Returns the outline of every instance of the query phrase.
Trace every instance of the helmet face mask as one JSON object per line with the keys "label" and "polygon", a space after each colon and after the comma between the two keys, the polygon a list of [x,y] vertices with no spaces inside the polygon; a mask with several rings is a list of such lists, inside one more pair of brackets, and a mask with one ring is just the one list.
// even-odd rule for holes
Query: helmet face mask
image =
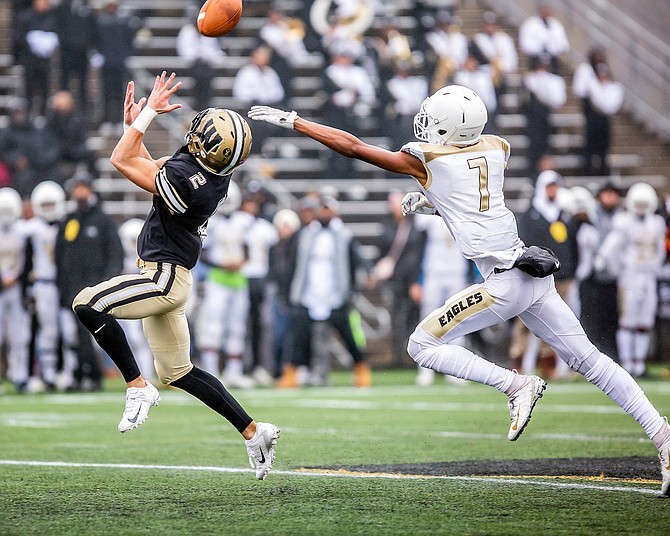
{"label": "helmet face mask", "polygon": [[419,111],[414,117],[414,134],[416,138],[429,143],[445,145],[470,145],[476,143],[480,137],[488,118],[486,108],[480,97],[473,91],[462,86],[450,85],[439,90],[423,101]]}
{"label": "helmet face mask", "polygon": [[190,128],[185,137],[185,143],[189,152],[203,168],[212,173],[219,175],[226,175],[230,173],[247,159],[252,145],[252,135],[248,123],[237,113],[231,110],[220,108],[208,108],[200,112],[193,118]]}

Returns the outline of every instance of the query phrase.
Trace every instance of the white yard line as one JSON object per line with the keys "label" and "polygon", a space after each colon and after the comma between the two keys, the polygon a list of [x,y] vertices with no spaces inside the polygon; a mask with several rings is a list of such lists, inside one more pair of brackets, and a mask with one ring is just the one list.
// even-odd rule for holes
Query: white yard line
{"label": "white yard line", "polygon": [[[381,479],[404,480],[447,480],[495,484],[502,485],[530,485],[545,487],[614,492],[637,493],[661,496],[659,491],[647,488],[565,482],[543,481],[536,477],[527,479],[522,478],[453,476],[441,476],[359,472],[316,470],[273,470],[272,474],[277,475],[328,478]],[[0,466],[80,468],[119,469],[173,471],[209,472],[218,473],[253,473],[254,469],[207,466],[180,466],[141,464],[78,463],[72,462],[15,460],[0,460]]]}

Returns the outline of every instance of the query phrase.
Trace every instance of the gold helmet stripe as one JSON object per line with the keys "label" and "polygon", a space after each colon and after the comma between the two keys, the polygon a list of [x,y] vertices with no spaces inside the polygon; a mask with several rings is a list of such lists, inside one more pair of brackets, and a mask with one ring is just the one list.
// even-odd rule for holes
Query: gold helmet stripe
{"label": "gold helmet stripe", "polygon": [[236,113],[229,110],[225,110],[230,119],[234,127],[234,137],[233,154],[229,163],[220,173],[222,175],[229,173],[239,162],[242,155],[244,144],[244,130],[240,116]]}

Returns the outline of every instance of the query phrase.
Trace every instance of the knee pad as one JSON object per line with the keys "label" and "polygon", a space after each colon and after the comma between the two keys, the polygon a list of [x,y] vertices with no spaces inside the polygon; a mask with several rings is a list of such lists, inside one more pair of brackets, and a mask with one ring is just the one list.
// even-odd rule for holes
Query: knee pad
{"label": "knee pad", "polygon": [[111,316],[111,315],[97,311],[88,305],[75,305],[73,308],[75,314],[81,323],[92,333],[93,333],[106,323]]}

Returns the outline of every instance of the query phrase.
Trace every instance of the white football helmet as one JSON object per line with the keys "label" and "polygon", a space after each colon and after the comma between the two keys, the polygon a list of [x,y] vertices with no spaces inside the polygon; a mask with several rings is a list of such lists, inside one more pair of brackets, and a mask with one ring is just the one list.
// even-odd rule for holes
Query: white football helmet
{"label": "white football helmet", "polygon": [[586,188],[582,186],[574,186],[569,189],[573,196],[574,214],[585,213],[592,222],[595,218],[596,210],[596,201],[592,193]]}
{"label": "white football helmet", "polygon": [[478,141],[488,118],[486,107],[482,100],[475,92],[468,88],[456,85],[450,85],[442,88],[423,101],[420,110],[414,117],[414,134],[417,139],[430,143],[446,145],[471,145]]}
{"label": "white football helmet", "polygon": [[22,201],[21,197],[17,191],[10,187],[0,188],[0,225],[4,227],[8,227],[21,218],[23,210]]}
{"label": "white football helmet", "polygon": [[242,193],[239,187],[235,182],[231,181],[229,184],[226,197],[220,202],[217,210],[220,214],[229,215],[238,210],[242,202]]}
{"label": "white football helmet", "polygon": [[121,225],[118,232],[123,247],[124,253],[126,257],[137,256],[137,239],[144,224],[144,221],[138,218],[130,218]]}
{"label": "white football helmet", "polygon": [[631,187],[628,191],[625,202],[626,208],[629,211],[639,216],[643,216],[647,214],[653,214],[656,210],[658,206],[658,195],[652,186],[643,182],[638,182],[631,186]]}
{"label": "white football helmet", "polygon": [[51,223],[61,220],[65,216],[66,210],[66,196],[62,187],[54,181],[43,181],[34,188],[31,197],[31,204],[36,215]]}
{"label": "white football helmet", "polygon": [[277,229],[279,229],[283,227],[287,227],[293,232],[297,231],[301,226],[300,219],[297,213],[291,209],[285,208],[277,211],[274,216],[272,222]]}

